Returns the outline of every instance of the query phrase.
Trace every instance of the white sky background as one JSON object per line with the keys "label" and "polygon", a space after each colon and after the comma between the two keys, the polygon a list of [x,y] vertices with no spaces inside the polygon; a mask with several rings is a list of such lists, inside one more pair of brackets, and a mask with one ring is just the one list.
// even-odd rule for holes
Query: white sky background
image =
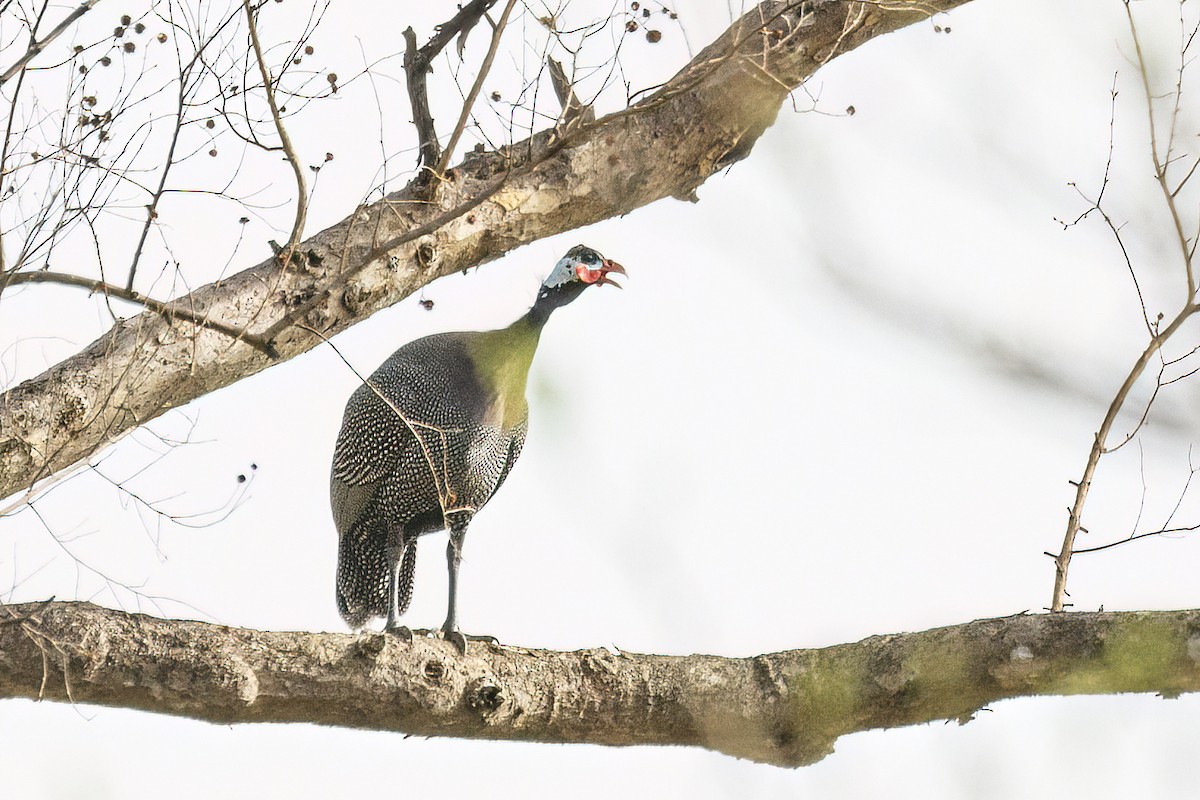
{"label": "white sky background", "polygon": [[[1065,232],[1053,221],[1085,210],[1069,181],[1094,194],[1105,165],[1113,72],[1119,73],[1112,213],[1124,227],[1152,312],[1175,313],[1184,289],[1151,177],[1144,110],[1120,0],[976,2],[947,17],[881,39],[833,62],[809,83],[821,113],[783,112],[748,159],[704,184],[698,205],[671,200],[515,252],[501,262],[427,286],[432,312],[410,299],[337,337],[337,346],[365,374],[406,341],[431,331],[502,326],[527,309],[540,279],[567,247],[585,241],[630,269],[626,292],[592,291],[549,324],[531,379],[532,429],[521,464],[467,536],[459,602],[463,628],[527,646],[568,649],[611,644],[630,651],[751,655],[1040,609],[1049,603],[1055,551],[1093,433],[1146,336],[1122,256],[1098,221]],[[1003,701],[968,726],[936,725],[847,736],[823,763],[791,772],[693,749],[529,745],[435,740],[306,726],[220,726],[104,708],[0,702],[0,791],[6,798],[207,797],[224,793],[340,797],[371,793],[488,792],[491,796],[912,797],[1184,796],[1200,731],[1200,700],[1135,697]],[[258,464],[240,507],[220,523],[195,529],[159,524],[91,473],[69,481],[37,504],[57,539],[28,511],[0,521],[0,600],[74,599],[257,628],[345,631],[332,599],[336,536],[328,510],[327,469],[343,406],[357,380],[327,346],[164,416],[155,429],[194,439],[135,480],[134,490],[180,513],[212,511],[238,491],[237,475]],[[1146,484],[1143,530],[1166,517],[1184,484],[1197,421],[1195,383],[1170,387],[1137,445],[1103,461],[1084,522],[1096,544],[1129,534]],[[381,120],[367,83],[311,107],[292,129],[306,164],[336,155],[320,174],[308,232],[336,223],[379,182]],[[1156,539],[1075,560],[1070,588],[1080,610],[1196,607],[1200,540]],[[9,385],[80,349],[109,326],[103,310],[76,290],[30,286],[0,303],[0,377]],[[400,48],[399,30],[412,23],[422,41],[446,11],[335,3],[314,41],[320,66],[347,75]],[[195,197],[162,213],[193,285],[215,278],[232,254],[240,208]],[[661,45],[630,36],[621,59],[635,89],[665,80],[686,58],[677,30],[664,25]],[[444,537],[424,540],[409,625],[438,626],[445,612]],[[267,257],[267,238],[285,239],[292,212],[286,205],[250,222],[231,272]],[[402,83],[379,79],[389,154],[414,145]],[[1171,67],[1175,2],[1138,1],[1156,64]],[[729,23],[728,4],[710,0],[679,9],[696,51]],[[431,79],[439,129],[448,132],[458,111],[443,59]],[[289,171],[270,159],[240,178],[290,198]],[[146,447],[125,441],[102,468],[121,476],[148,461]],[[277,42],[290,4],[265,7],[263,36]],[[97,32],[131,9],[102,3],[84,22]],[[1200,523],[1200,502],[1185,502],[1177,522]],[[93,569],[159,600],[108,587]],[[487,44],[479,30],[466,56],[476,64]],[[390,166],[398,182],[414,158],[404,152]],[[518,89],[496,79],[506,101]]]}

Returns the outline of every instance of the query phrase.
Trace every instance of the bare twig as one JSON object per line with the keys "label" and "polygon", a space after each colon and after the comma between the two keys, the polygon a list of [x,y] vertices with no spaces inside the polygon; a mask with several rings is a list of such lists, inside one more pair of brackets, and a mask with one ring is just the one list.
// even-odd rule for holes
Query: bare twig
{"label": "bare twig", "polygon": [[1198,310],[1197,306],[1188,303],[1161,333],[1153,337],[1126,377],[1113,400],[1094,439],[1081,480],[1077,484],[1076,498],[1070,510],[1067,528],[1059,555],[1055,559],[1056,574],[1050,611],[1062,611],[1064,607],[1068,570],[1074,550],[1074,541],[1081,528],[1082,513],[1095,472],[1101,456],[1108,452],[1106,448],[1107,438],[1130,392],[1151,359],[1155,356],[1170,337]]}
{"label": "bare twig", "polygon": [[447,167],[459,140],[471,115],[472,109],[493,62],[510,15],[518,0],[508,0],[499,20],[495,25],[489,49],[479,69],[476,79],[464,101],[458,121],[434,172],[436,178],[444,178]]}
{"label": "bare twig", "polygon": [[459,36],[458,54],[461,58],[467,35],[497,0],[473,0],[460,8],[455,16],[438,26],[435,33],[425,45],[417,48],[415,31],[410,27],[401,33],[405,41],[404,67],[409,97],[419,142],[418,165],[430,171],[439,163],[442,155],[428,101],[427,76],[432,70],[432,62],[455,36]]}
{"label": "bare twig", "polygon": [[[0,149],[0,193],[4,187],[4,178],[8,177],[9,167],[9,155],[12,142],[13,127],[16,118],[17,106],[24,84],[25,72],[21,71],[8,110],[8,119],[6,123],[3,145]],[[5,231],[0,231],[0,277],[7,271],[7,261],[3,244],[5,235]]]}
{"label": "bare twig", "polygon": [[1080,197],[1089,203],[1089,207],[1070,222],[1055,219],[1066,229],[1076,226],[1096,212],[1100,215],[1112,234],[1121,252],[1127,269],[1132,279],[1139,303],[1139,308],[1148,334],[1154,336],[1155,330],[1148,313],[1140,282],[1119,227],[1103,207],[1104,196],[1110,184],[1115,144],[1115,127],[1116,105],[1118,95],[1117,86],[1118,74],[1114,74],[1113,85],[1110,91],[1110,114],[1108,147],[1106,160],[1099,191],[1094,199],[1083,192],[1075,182],[1070,183]]}
{"label": "bare twig", "polygon": [[439,503],[444,518],[448,513],[463,510],[463,507],[449,507],[458,493],[449,485],[450,471],[445,464],[440,470],[437,465],[435,456],[419,429],[427,429],[439,434],[443,456],[451,451],[446,438],[447,433],[462,433],[462,429],[450,429],[412,419],[368,377],[364,377],[342,353],[329,337],[306,325],[301,324],[297,326],[320,339],[324,344],[328,345],[342,362],[358,379],[361,385],[365,386],[401,420],[420,447],[425,459],[439,496]]}
{"label": "bare twig", "polygon": [[301,239],[306,220],[308,200],[303,170],[287,130],[282,120],[275,96],[274,84],[265,61],[257,31],[257,14],[251,5],[250,0],[243,0],[243,5],[246,12],[250,39],[263,82],[264,90],[274,123],[280,139],[281,146],[293,170],[297,186],[296,210],[293,227],[288,242],[280,256],[281,263],[287,264]]}
{"label": "bare twig", "polygon": [[29,62],[43,51],[47,45],[58,37],[77,20],[93,8],[101,0],[87,0],[75,9],[42,39],[33,41],[25,53],[12,65],[0,75],[0,85],[4,84],[22,70]]}
{"label": "bare twig", "polygon": [[[1174,227],[1186,271],[1188,303],[1194,302],[1197,290],[1191,257],[1190,245],[1175,200],[1176,191],[1172,191],[1168,182],[1167,170],[1170,162],[1170,146],[1167,147],[1166,158],[1161,157],[1153,108],[1155,96],[1150,86],[1149,72],[1133,14],[1130,0],[1125,0],[1124,4],[1138,62],[1139,72],[1145,97],[1150,136],[1151,154],[1155,170],[1155,178],[1164,196]],[[1170,136],[1173,141],[1182,87],[1178,82],[1175,89],[1175,102],[1172,115]],[[1180,77],[1183,69],[1182,63],[1180,69]]]}
{"label": "bare twig", "polygon": [[175,162],[175,154],[183,124],[183,117],[186,105],[184,81],[180,81],[180,92],[172,137],[161,171],[159,183],[152,196],[150,203],[146,205],[146,216],[130,267],[126,285],[127,290],[132,291],[137,271],[149,232],[158,216],[158,205],[166,189],[166,184],[171,169]]}
{"label": "bare twig", "polygon": [[418,166],[424,165],[428,169],[439,162],[441,153],[427,95],[427,78],[430,68],[428,61],[417,47],[415,33],[410,26],[402,32],[405,44],[404,70],[413,118],[413,123],[417,131],[419,144],[418,153]]}
{"label": "bare twig", "polygon": [[578,121],[586,123],[595,121],[595,111],[591,104],[584,105],[575,94],[572,84],[561,63],[549,56],[547,60],[551,82],[562,109],[557,126],[561,129],[569,128]]}
{"label": "bare twig", "polygon": [[133,290],[134,282],[147,237],[158,216],[158,206],[163,196],[168,192],[166,185],[170,172],[176,163],[175,156],[184,122],[184,116],[190,104],[190,97],[195,88],[191,83],[197,63],[205,70],[204,52],[216,41],[219,34],[239,16],[235,11],[226,16],[211,35],[196,43],[195,49],[190,58],[178,64],[178,91],[173,133],[165,159],[162,163],[159,183],[151,196],[151,201],[146,205],[147,214],[131,264],[126,289]]}
{"label": "bare twig", "polygon": [[1102,551],[1135,541],[1157,536],[1195,531],[1200,529],[1200,524],[1188,526],[1171,527],[1172,522],[1182,506],[1196,476],[1198,469],[1192,462],[1189,450],[1189,474],[1177,498],[1174,506],[1159,529],[1141,533],[1135,532],[1141,519],[1145,501],[1146,489],[1144,468],[1142,472],[1142,501],[1139,508],[1138,516],[1134,523],[1132,532],[1125,538],[1102,545],[1074,550],[1073,555],[1085,554]]}
{"label": "bare twig", "polygon": [[273,351],[268,342],[260,337],[209,318],[204,314],[173,303],[159,301],[132,290],[101,281],[72,274],[41,270],[30,272],[16,272],[0,278],[0,292],[11,286],[27,283],[49,283],[79,287],[140,305],[169,319],[180,320],[221,333],[237,341],[242,341],[269,356],[273,357]]}
{"label": "bare twig", "polygon": [[[1055,559],[1055,578],[1050,610],[1055,612],[1064,610],[1068,570],[1072,556],[1077,552],[1093,552],[1106,546],[1075,551],[1074,542],[1080,530],[1084,505],[1101,456],[1114,451],[1128,442],[1133,433],[1115,447],[1109,447],[1107,443],[1113,426],[1131,391],[1152,358],[1159,355],[1164,345],[1200,308],[1197,302],[1197,290],[1193,269],[1191,244],[1184,233],[1181,216],[1175,200],[1176,194],[1169,187],[1167,173],[1171,160],[1171,148],[1176,132],[1182,83],[1182,72],[1187,60],[1182,61],[1176,86],[1167,150],[1164,156],[1160,150],[1159,135],[1155,122],[1154,105],[1156,98],[1151,89],[1149,73],[1129,0],[1125,0],[1128,24],[1138,58],[1138,67],[1143,88],[1149,124],[1150,154],[1155,170],[1155,177],[1174,226],[1180,248],[1182,265],[1186,275],[1186,294],[1182,307],[1165,328],[1161,328],[1161,319],[1152,325],[1146,317],[1150,340],[1118,390],[1094,438],[1081,480],[1077,484],[1076,498],[1069,512],[1068,522],[1061,549]],[[1093,207],[1100,212],[1117,237],[1132,275],[1132,265],[1115,225],[1100,207],[1099,197]],[[1134,435],[1144,422],[1149,412],[1148,404],[1134,430]],[[1162,385],[1160,371],[1154,395]]]}
{"label": "bare twig", "polygon": [[1102,545],[1074,550],[1073,555],[1085,554],[1102,551],[1143,539],[1158,536],[1176,533],[1192,532],[1200,529],[1200,524],[1196,525],[1163,529],[1131,535],[1129,537]]}

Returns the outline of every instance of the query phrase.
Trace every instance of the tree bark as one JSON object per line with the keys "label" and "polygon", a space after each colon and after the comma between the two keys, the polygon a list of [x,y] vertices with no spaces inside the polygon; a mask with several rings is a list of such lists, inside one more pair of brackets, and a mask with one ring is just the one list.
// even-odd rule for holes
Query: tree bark
{"label": "tree bark", "polygon": [[431,736],[616,745],[692,745],[778,766],[805,766],[825,757],[842,734],[950,719],[966,722],[985,705],[1016,696],[1154,692],[1170,697],[1200,689],[1200,610],[1019,615],[912,633],[876,636],[851,644],[742,658],[644,655],[599,649],[559,652],[471,642],[464,657],[447,641],[418,636],[410,643],[383,633],[342,634],[259,631],[125,613],[85,603],[32,603],[0,607],[0,698],[48,699],[137,709],[215,722],[309,722]]}
{"label": "tree bark", "polygon": [[0,499],[16,493],[88,457],[133,428],[194,399],[310,349],[322,341],[308,327],[328,337],[394,303],[435,278],[492,261],[525,243],[616,216],[668,196],[695,200],[695,189],[714,173],[747,156],[788,95],[824,63],[872,39],[967,2],[958,0],[881,4],[832,0],[787,3],[771,0],[760,4],[710,45],[658,92],[628,109],[560,131],[548,130],[499,151],[473,154],[452,170],[435,193],[416,183],[372,205],[360,207],[340,223],[304,241],[287,265],[273,258],[176,300],[175,306],[246,332],[257,347],[169,314],[147,313],[120,322],[88,348],[0,396]]}

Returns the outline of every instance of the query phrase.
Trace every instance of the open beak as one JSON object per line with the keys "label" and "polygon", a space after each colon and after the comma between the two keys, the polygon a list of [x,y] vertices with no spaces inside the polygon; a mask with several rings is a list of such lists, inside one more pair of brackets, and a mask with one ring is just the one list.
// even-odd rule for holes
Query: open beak
{"label": "open beak", "polygon": [[627,273],[624,267],[618,263],[609,259],[604,259],[601,264],[600,277],[595,281],[596,285],[612,285],[619,289],[623,288],[620,284],[608,277],[608,273],[616,273],[627,277]]}

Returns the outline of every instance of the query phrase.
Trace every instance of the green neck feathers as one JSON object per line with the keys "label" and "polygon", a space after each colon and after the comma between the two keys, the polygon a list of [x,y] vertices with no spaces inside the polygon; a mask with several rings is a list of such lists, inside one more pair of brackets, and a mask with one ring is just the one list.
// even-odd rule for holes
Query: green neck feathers
{"label": "green neck feathers", "polygon": [[477,377],[486,395],[493,399],[486,421],[506,428],[514,427],[526,414],[525,392],[529,370],[537,348],[544,319],[538,320],[528,313],[506,328],[482,333],[472,339],[468,346]]}

